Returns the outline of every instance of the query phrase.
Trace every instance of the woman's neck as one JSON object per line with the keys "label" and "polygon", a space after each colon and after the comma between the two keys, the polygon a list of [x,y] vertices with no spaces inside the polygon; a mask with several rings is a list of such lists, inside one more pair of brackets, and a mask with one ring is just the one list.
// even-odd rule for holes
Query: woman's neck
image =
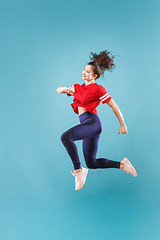
{"label": "woman's neck", "polygon": [[96,82],[93,80],[91,81],[87,81],[86,80],[85,85],[94,84]]}

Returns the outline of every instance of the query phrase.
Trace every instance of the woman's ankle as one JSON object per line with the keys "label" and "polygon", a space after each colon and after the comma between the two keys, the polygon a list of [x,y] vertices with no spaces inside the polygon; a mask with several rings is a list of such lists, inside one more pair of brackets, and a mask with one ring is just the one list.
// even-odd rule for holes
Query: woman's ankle
{"label": "woman's ankle", "polygon": [[121,163],[120,161],[120,169],[122,169],[123,171],[124,167],[124,163]]}
{"label": "woman's ankle", "polygon": [[75,171],[75,173],[77,173],[82,171],[82,167],[73,171]]}

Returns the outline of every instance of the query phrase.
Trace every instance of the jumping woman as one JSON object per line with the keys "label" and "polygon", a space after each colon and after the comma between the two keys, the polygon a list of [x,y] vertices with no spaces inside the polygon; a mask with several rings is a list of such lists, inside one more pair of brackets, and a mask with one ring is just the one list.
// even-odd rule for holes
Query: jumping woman
{"label": "jumping woman", "polygon": [[96,158],[98,147],[98,143],[102,129],[102,125],[97,113],[96,107],[102,102],[103,104],[106,103],[111,107],[119,122],[120,126],[118,133],[128,134],[126,125],[121,112],[117,105],[111,96],[107,92],[103,86],[98,84],[95,82],[101,75],[104,76],[105,70],[110,70],[111,72],[115,65],[113,61],[115,56],[106,50],[97,54],[91,52],[90,62],[86,65],[82,73],[82,79],[86,81],[82,85],[76,84],[70,87],[64,87],[62,86],[57,88],[57,93],[64,93],[70,96],[74,96],[72,106],[74,112],[79,115],[80,124],[76,125],[65,132],[61,135],[61,140],[67,151],[72,161],[74,168],[74,173],[70,172],[75,178],[75,190],[78,191],[84,186],[89,169],[81,167],[81,165],[75,141],[79,140],[83,140],[83,151],[84,157],[87,167],[91,169],[104,168],[114,168],[121,169],[127,173],[131,173],[135,177],[137,176],[137,172],[130,162],[126,157],[120,162],[115,161],[104,158]]}

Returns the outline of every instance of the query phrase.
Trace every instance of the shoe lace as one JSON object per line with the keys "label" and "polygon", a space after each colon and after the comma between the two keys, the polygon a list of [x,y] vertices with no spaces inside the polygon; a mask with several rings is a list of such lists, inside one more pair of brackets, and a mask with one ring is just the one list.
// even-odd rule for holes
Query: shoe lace
{"label": "shoe lace", "polygon": [[[124,167],[123,171],[127,173],[127,174],[130,173],[131,166],[129,165],[131,164],[126,164]],[[127,170],[126,168],[128,165],[129,169]]]}
{"label": "shoe lace", "polygon": [[70,170],[69,170],[71,173],[71,175],[76,176],[76,172],[75,174]]}
{"label": "shoe lace", "polygon": [[71,175],[75,176],[75,182],[78,182],[77,174],[79,173],[74,173],[70,170],[69,170],[71,174]]}

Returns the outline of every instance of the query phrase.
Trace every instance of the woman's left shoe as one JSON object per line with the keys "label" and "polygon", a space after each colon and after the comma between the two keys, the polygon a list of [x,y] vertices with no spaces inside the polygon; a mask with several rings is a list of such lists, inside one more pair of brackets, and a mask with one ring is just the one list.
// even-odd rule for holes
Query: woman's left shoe
{"label": "woman's left shoe", "polygon": [[78,191],[79,190],[84,186],[88,172],[88,169],[86,168],[82,168],[82,170],[80,172],[73,174],[71,170],[70,171],[73,176],[75,176],[75,190]]}
{"label": "woman's left shoe", "polygon": [[131,173],[135,178],[137,175],[136,169],[132,166],[132,165],[129,160],[125,157],[125,158],[120,162],[124,164],[124,168],[123,171],[127,173]]}

